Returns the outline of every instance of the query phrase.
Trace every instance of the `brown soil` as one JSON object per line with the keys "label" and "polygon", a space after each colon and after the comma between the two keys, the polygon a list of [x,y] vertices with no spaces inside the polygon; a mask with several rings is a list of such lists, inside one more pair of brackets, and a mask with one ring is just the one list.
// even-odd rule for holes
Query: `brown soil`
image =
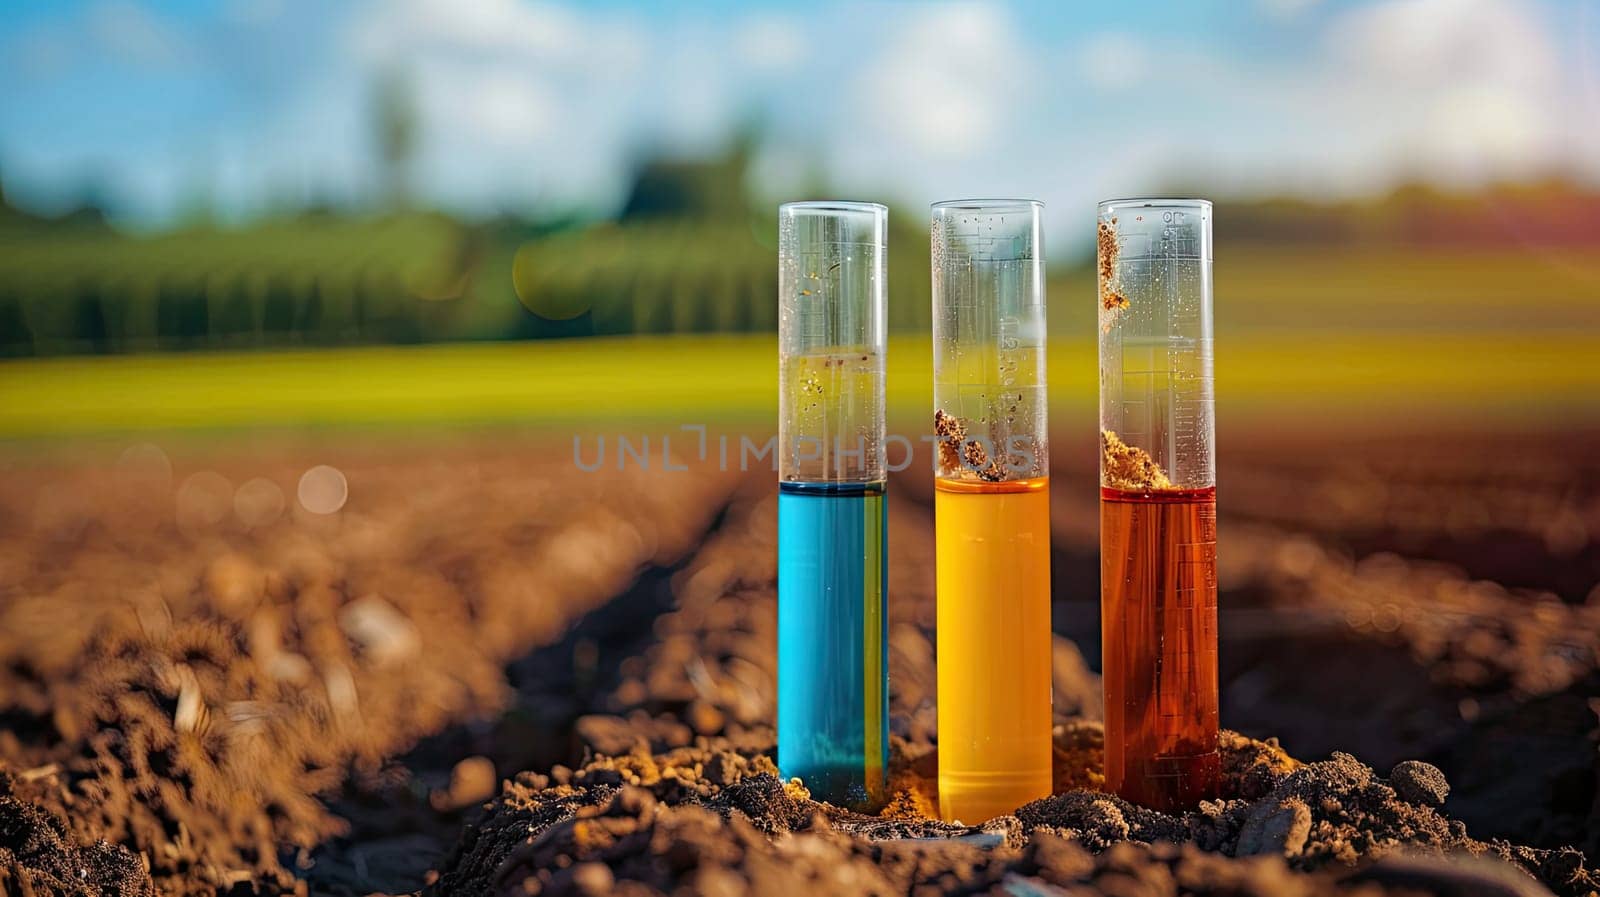
{"label": "brown soil", "polygon": [[80,844],[73,839],[60,818],[14,796],[14,784],[10,776],[0,776],[0,893],[71,895],[75,897],[152,897],[155,893],[148,873],[140,858],[124,847],[101,840]]}
{"label": "brown soil", "polygon": [[982,441],[978,439],[969,439],[966,424],[962,419],[940,409],[935,412],[934,427],[938,440],[939,476],[951,479],[979,480],[989,482],[997,482],[1006,479],[1006,472],[997,461],[991,459]]}
{"label": "brown soil", "polygon": [[1109,430],[1101,430],[1102,454],[1101,482],[1112,488],[1127,491],[1144,491],[1167,490],[1174,488],[1168,476],[1146,450],[1123,442],[1116,432]]}
{"label": "brown soil", "polygon": [[1117,219],[1113,218],[1108,221],[1098,221],[1096,254],[1098,286],[1102,310],[1114,314],[1129,306],[1129,300],[1116,289],[1116,264],[1120,251],[1120,246],[1116,229]]}
{"label": "brown soil", "polygon": [[[931,522],[925,474],[892,484],[891,651],[894,801],[874,818],[817,803],[772,767],[774,508],[770,478],[642,471],[574,476],[518,440],[361,449],[310,445],[191,451],[170,464],[115,463],[121,447],[63,461],[0,459],[0,878],[9,894],[524,893],[698,893],[1441,894],[1591,894],[1600,839],[1596,713],[1600,636],[1600,441],[1579,435],[1544,459],[1458,439],[1424,463],[1387,445],[1345,447],[1328,470],[1288,466],[1307,452],[1235,445],[1222,472],[1223,721],[1283,744],[1226,734],[1223,799],[1180,817],[1153,813],[1092,790],[1101,783],[1098,676],[1093,452],[1065,453],[1054,483],[1056,795],[973,829],[936,822]],[[345,472],[350,499],[336,515],[316,516],[295,506],[296,479],[315,463]],[[289,509],[274,516],[260,486],[224,493],[258,477],[276,485]]]}
{"label": "brown soil", "polygon": [[[810,800],[802,789],[780,782],[768,757],[771,742],[737,748],[720,739],[702,739],[693,746],[654,756],[643,750],[621,760],[602,756],[553,778],[528,773],[509,783],[479,822],[470,825],[430,894],[674,893],[679,889],[728,894],[827,893],[979,893],[1006,882],[1038,878],[1036,885],[1094,882],[1109,869],[1128,868],[1145,878],[1145,893],[1279,893],[1275,888],[1300,886],[1312,893],[1381,888],[1351,885],[1347,867],[1388,856],[1437,857],[1442,862],[1417,866],[1456,883],[1521,882],[1492,869],[1442,863],[1443,858],[1492,857],[1514,864],[1562,894],[1589,894],[1598,883],[1576,851],[1542,851],[1470,839],[1463,825],[1438,813],[1444,777],[1424,763],[1399,766],[1386,781],[1348,755],[1296,767],[1271,746],[1234,736],[1228,740],[1229,770],[1224,799],[1182,816],[1165,815],[1102,793],[1079,790],[1060,793],[977,827],[959,827],[925,819],[866,817]],[[1290,884],[1288,869],[1323,874]],[[1231,866],[1220,857],[1261,858]],[[1166,845],[1154,850],[1129,850],[1130,844]],[[1267,789],[1252,800],[1238,795]],[[1420,886],[1420,893],[1452,893]]]}
{"label": "brown soil", "polygon": [[[133,476],[113,465],[10,475],[4,492],[5,566],[0,621],[0,693],[5,699],[0,769],[53,771],[14,784],[15,793],[65,821],[67,837],[80,844],[108,838],[141,854],[162,894],[210,894],[242,884],[267,892],[306,890],[295,869],[309,866],[312,850],[347,827],[320,799],[349,779],[378,781],[400,773],[384,764],[423,735],[462,719],[494,713],[508,701],[503,666],[529,644],[553,639],[572,620],[626,586],[640,565],[672,558],[691,547],[732,486],[716,478],[670,478],[646,491],[624,476],[593,483],[529,471],[517,456],[474,453],[400,466],[369,458],[348,464],[351,500],[336,517],[289,513],[267,526],[248,528],[231,513],[184,518],[191,472],[179,468],[176,491],[166,477]],[[264,472],[292,496],[299,471],[272,459],[235,460],[235,482]],[[492,541],[458,543],[457,532],[494,532]]]}

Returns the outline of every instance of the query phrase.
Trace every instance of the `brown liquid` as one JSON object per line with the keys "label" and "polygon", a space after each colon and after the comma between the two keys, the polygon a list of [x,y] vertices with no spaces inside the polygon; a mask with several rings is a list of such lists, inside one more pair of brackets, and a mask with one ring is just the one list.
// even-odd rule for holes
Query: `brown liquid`
{"label": "brown liquid", "polygon": [[1215,559],[1216,509],[1214,489],[1131,492],[1102,488],[1101,517],[1103,678],[1105,694],[1106,789],[1138,804],[1166,811],[1194,807],[1201,799],[1216,799],[1219,787],[1217,633],[1217,587]]}

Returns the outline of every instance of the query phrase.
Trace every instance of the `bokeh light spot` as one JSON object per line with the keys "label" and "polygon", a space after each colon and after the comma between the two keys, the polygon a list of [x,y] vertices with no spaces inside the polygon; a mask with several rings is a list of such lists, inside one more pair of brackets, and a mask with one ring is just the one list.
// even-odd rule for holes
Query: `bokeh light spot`
{"label": "bokeh light spot", "polygon": [[241,485],[234,495],[234,512],[241,522],[249,527],[258,527],[273,523],[282,513],[285,506],[285,497],[280,487],[271,480],[257,477]]}
{"label": "bokeh light spot", "polygon": [[190,475],[180,484],[176,497],[177,522],[182,529],[189,531],[213,527],[225,520],[233,508],[234,490],[230,481],[220,474],[213,471],[201,471]]}
{"label": "bokeh light spot", "polygon": [[338,469],[328,465],[318,465],[307,470],[300,479],[297,491],[298,500],[302,507],[313,513],[326,515],[338,512],[344,505],[348,497],[348,485],[344,474]]}
{"label": "bokeh light spot", "polygon": [[548,259],[537,259],[534,244],[528,243],[519,248],[513,260],[512,277],[514,290],[521,304],[531,312],[547,320],[562,321],[574,319],[589,311],[593,302],[592,290],[583,289],[563,289],[549,277],[540,277],[540,264],[549,265]]}
{"label": "bokeh light spot", "polygon": [[125,484],[156,488],[170,488],[172,480],[172,466],[166,453],[157,445],[150,443],[137,443],[126,448],[120,455],[115,466],[117,475]]}

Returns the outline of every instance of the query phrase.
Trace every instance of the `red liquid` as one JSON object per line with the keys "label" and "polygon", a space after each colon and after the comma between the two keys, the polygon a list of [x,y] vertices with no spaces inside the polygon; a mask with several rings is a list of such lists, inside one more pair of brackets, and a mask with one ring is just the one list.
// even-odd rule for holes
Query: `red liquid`
{"label": "red liquid", "polygon": [[1101,518],[1103,678],[1105,696],[1106,788],[1132,802],[1165,811],[1193,808],[1201,799],[1216,799],[1219,790],[1217,632],[1216,525],[1215,487],[1205,489],[1128,492],[1102,487]]}

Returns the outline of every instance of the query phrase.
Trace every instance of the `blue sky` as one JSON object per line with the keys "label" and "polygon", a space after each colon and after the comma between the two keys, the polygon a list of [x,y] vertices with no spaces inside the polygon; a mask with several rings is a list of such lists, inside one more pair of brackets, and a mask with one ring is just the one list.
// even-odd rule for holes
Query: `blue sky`
{"label": "blue sky", "polygon": [[62,207],[91,192],[129,221],[160,225],[201,194],[238,218],[314,197],[361,204],[376,192],[369,93],[380,72],[402,70],[413,84],[422,127],[415,183],[428,201],[472,214],[556,204],[605,211],[617,202],[634,159],[648,148],[690,153],[717,146],[742,120],[760,118],[769,133],[758,162],[759,186],[775,200],[800,187],[819,166],[842,193],[906,204],[971,194],[1024,194],[1073,209],[1106,195],[1146,192],[1178,182],[1219,194],[1364,195],[1410,178],[1456,186],[1563,171],[1600,182],[1600,0],[1321,0],[1113,4],[546,3],[523,0],[179,0],[9,1],[0,33],[0,171],[9,194],[38,208]]}

